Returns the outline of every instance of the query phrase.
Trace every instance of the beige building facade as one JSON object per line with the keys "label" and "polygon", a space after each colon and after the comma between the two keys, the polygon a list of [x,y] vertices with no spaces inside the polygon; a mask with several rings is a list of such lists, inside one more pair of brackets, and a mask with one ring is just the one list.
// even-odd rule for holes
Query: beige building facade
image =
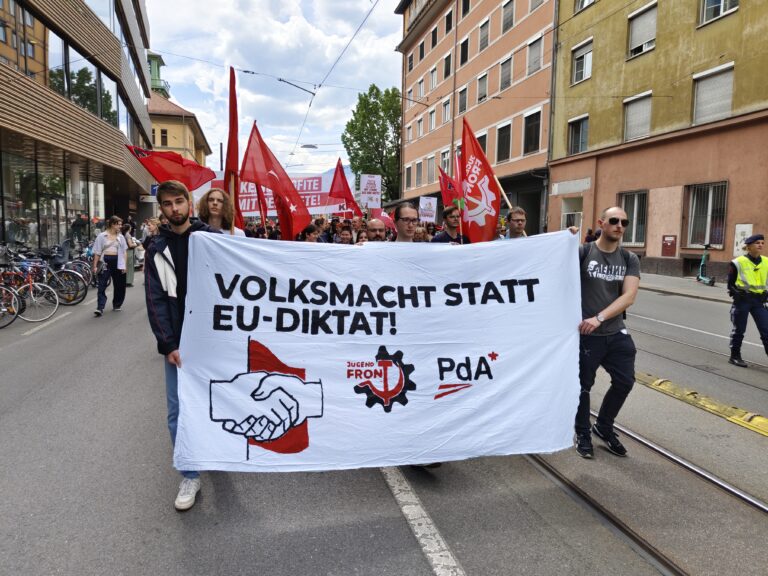
{"label": "beige building facade", "polygon": [[438,167],[453,175],[453,155],[461,143],[463,117],[471,125],[512,204],[524,206],[528,214],[527,233],[535,233],[546,229],[547,160],[549,144],[550,98],[555,0],[402,0],[394,11],[403,17],[403,38],[397,49],[403,54],[402,83],[402,198],[416,201],[423,195],[439,196]]}
{"label": "beige building facade", "polygon": [[0,196],[1,202],[0,241],[25,243],[34,246],[51,246],[68,238],[83,239],[93,235],[103,219],[115,214],[125,217],[138,211],[141,196],[149,194],[150,177],[124,145],[148,146],[151,130],[145,100],[149,93],[149,77],[145,51],[149,43],[149,29],[143,0],[0,0]]}
{"label": "beige building facade", "polygon": [[584,231],[595,224],[602,209],[616,204],[625,208],[631,221],[623,243],[641,256],[643,271],[675,275],[696,274],[705,244],[710,246],[710,272],[723,279],[728,261],[741,252],[741,241],[747,235],[768,230],[768,89],[764,72],[768,64],[767,3],[732,0],[696,0],[681,2],[638,0],[617,6],[586,0],[559,0],[548,216],[550,231],[577,223]]}

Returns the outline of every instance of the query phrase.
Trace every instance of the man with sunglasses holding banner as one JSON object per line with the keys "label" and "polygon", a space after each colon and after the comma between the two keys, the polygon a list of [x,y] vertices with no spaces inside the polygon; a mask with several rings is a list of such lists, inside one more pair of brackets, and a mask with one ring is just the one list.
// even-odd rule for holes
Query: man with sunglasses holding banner
{"label": "man with sunglasses holding banner", "polygon": [[[619,246],[623,235],[629,223],[626,212],[618,206],[603,211],[597,225],[603,232],[597,241],[582,245],[579,250],[582,300],[582,321],[579,326],[580,336],[580,361],[579,374],[581,390],[575,425],[577,453],[585,458],[593,458],[592,433],[605,442],[607,449],[616,456],[626,456],[627,452],[613,429],[614,421],[634,384],[636,347],[623,322],[623,313],[634,303],[640,280],[640,265],[637,255]],[[590,427],[590,391],[594,383],[597,370],[601,365],[610,375],[611,385],[604,398],[595,425]]]}

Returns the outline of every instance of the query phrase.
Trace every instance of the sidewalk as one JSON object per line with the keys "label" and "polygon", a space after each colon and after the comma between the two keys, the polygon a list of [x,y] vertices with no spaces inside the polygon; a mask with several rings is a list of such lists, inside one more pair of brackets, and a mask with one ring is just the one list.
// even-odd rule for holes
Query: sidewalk
{"label": "sidewalk", "polygon": [[648,290],[662,293],[673,294],[700,299],[726,303],[730,304],[732,300],[727,294],[725,282],[719,282],[713,287],[707,286],[696,281],[695,277],[676,277],[645,273],[641,273],[640,289]]}

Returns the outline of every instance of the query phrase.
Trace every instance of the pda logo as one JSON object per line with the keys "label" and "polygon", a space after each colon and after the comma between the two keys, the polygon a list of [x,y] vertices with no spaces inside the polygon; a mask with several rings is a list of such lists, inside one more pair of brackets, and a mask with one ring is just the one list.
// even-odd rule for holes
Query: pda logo
{"label": "pda logo", "polygon": [[[500,354],[494,352],[475,358],[466,355],[463,359],[446,358],[442,357],[437,359],[438,378],[441,383],[438,387],[438,393],[433,397],[436,400],[471,387],[476,383],[493,380],[493,374],[490,362],[495,362]],[[445,382],[451,379],[455,382]]]}
{"label": "pda logo", "polygon": [[358,383],[353,388],[356,393],[366,395],[366,407],[371,408],[377,404],[381,405],[386,413],[390,413],[395,402],[405,406],[408,402],[407,393],[416,389],[416,384],[409,378],[415,369],[413,365],[403,363],[403,351],[398,351],[393,354],[389,353],[385,346],[380,346],[374,361],[347,362],[347,378]]}

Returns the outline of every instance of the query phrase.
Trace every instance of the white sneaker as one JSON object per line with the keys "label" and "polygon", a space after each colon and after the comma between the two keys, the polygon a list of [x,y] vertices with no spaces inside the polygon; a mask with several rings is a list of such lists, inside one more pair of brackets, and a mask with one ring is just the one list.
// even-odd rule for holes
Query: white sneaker
{"label": "white sneaker", "polygon": [[200,489],[201,485],[200,477],[196,478],[184,478],[180,484],[178,493],[174,505],[176,510],[183,511],[190,509],[195,503],[197,493]]}

